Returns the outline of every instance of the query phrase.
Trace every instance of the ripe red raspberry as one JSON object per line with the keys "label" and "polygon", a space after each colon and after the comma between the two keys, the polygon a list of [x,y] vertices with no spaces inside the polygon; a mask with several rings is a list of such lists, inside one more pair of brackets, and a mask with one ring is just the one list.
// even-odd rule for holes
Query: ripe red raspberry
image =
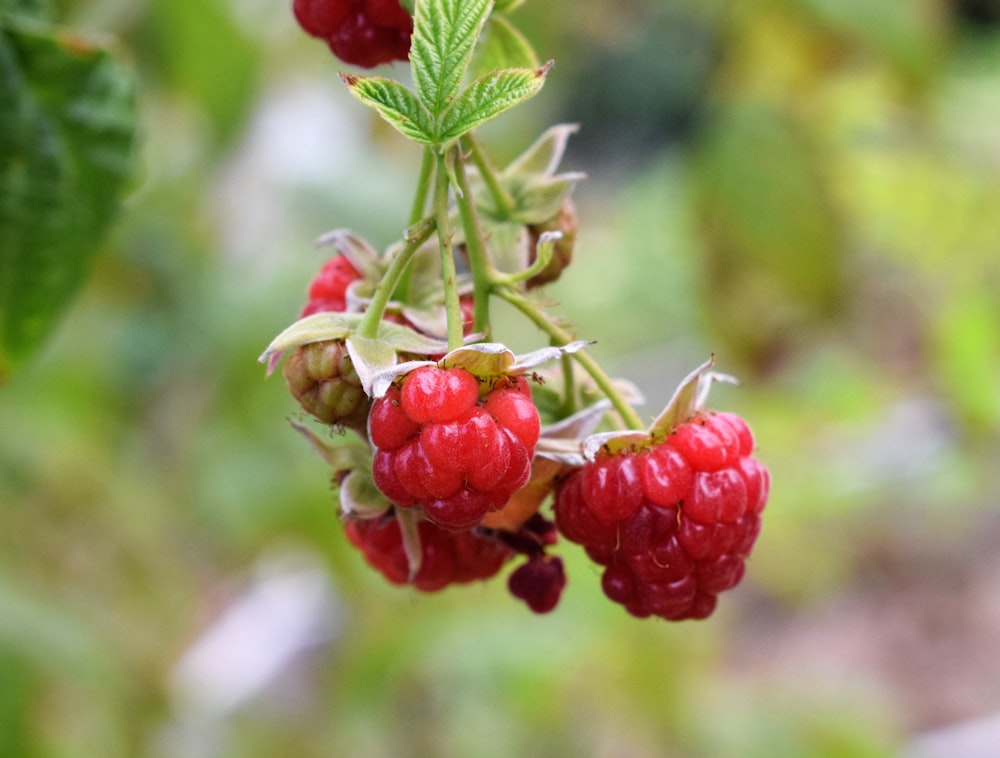
{"label": "ripe red raspberry", "polygon": [[421,507],[427,518],[440,526],[455,530],[469,529],[479,523],[488,512],[503,507],[512,494],[527,482],[540,428],[538,414],[525,381],[502,380],[480,398],[481,382],[465,369],[424,366],[406,375],[398,388],[393,387],[373,405],[369,419],[369,438],[377,449],[373,463],[373,476],[376,484],[389,500],[402,507]]}
{"label": "ripe red raspberry", "polygon": [[[418,525],[421,553],[420,567],[411,583],[422,591],[433,592],[452,584],[466,583],[494,576],[513,553],[511,549],[488,534],[471,531],[456,533],[442,529],[426,521],[420,521]],[[409,561],[404,549],[401,530],[396,517],[347,521],[345,531],[352,544],[360,549],[368,562],[394,584],[407,584],[410,580]]]}
{"label": "ripe red raspberry", "polygon": [[312,281],[308,289],[308,300],[300,315],[304,317],[319,312],[342,312],[346,310],[346,290],[351,283],[361,278],[361,275],[344,254],[337,254],[327,261]]}
{"label": "ripe red raspberry", "polygon": [[555,500],[556,524],[564,537],[585,547],[590,557],[605,568],[601,585],[606,595],[637,617],[655,615],[671,620],[706,618],[714,610],[717,594],[736,585],[744,575],[744,563],[760,530],[760,515],[769,494],[769,476],[766,468],[753,457],[754,439],[743,419],[729,413],[701,413],[679,427],[661,443],[639,452],[625,451],[612,455],[603,452],[560,483]]}
{"label": "ripe red raspberry", "polygon": [[346,63],[369,68],[396,60],[407,61],[413,25],[412,18],[397,0],[294,0],[293,12],[301,27],[309,34],[327,41],[333,53]]}
{"label": "ripe red raspberry", "polygon": [[288,388],[304,410],[323,422],[361,431],[365,429],[372,400],[366,395],[344,343],[336,340],[303,345],[285,361],[282,369]]}

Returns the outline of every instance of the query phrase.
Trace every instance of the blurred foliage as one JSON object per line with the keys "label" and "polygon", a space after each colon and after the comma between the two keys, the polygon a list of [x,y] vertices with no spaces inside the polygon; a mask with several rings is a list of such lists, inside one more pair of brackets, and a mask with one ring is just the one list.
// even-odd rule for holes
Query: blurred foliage
{"label": "blurred foliage", "polygon": [[[744,581],[709,622],[673,626],[633,620],[606,600],[581,551],[565,546],[571,585],[554,614],[536,618],[507,595],[502,581],[425,596],[385,585],[344,543],[323,464],[282,420],[296,409],[278,379],[265,380],[255,357],[298,310],[305,283],[324,258],[310,241],[329,228],[348,226],[381,245],[399,236],[420,157],[350,99],[324,46],[298,32],[284,3],[65,1],[50,4],[81,33],[117,37],[138,70],[142,147],[140,179],[81,296],[42,355],[0,390],[0,753],[13,756],[657,756],[888,756],[920,730],[1000,710],[989,644],[997,633],[924,598],[973,597],[974,575],[995,550],[1000,396],[1000,213],[1000,29],[988,3],[953,0],[760,0],[748,3],[665,0],[528,2],[512,13],[543,58],[558,61],[542,97],[488,131],[500,160],[521,149],[552,120],[581,122],[579,143],[563,165],[590,173],[577,194],[582,219],[577,261],[549,293],[599,358],[641,385],[652,418],[680,377],[712,350],[744,386],[719,388],[713,401],[749,418],[775,483],[764,529]],[[239,707],[195,707],[176,682],[180,656],[253,583],[260,560],[285,553],[311,555],[333,587],[337,632]],[[534,331],[512,320],[499,330],[517,348],[536,345]],[[896,669],[879,664],[902,640],[912,654]],[[941,680],[931,664],[943,648],[959,650]]]}
{"label": "blurred foliage", "polygon": [[36,350],[86,279],[93,256],[119,206],[121,193],[131,174],[136,115],[135,90],[131,72],[109,51],[50,24],[41,3],[0,2],[0,110],[5,114],[0,126],[0,381]]}

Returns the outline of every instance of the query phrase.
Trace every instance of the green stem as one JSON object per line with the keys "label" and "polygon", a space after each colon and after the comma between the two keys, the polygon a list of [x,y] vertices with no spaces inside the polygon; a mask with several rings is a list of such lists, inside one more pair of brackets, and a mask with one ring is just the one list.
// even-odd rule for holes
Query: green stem
{"label": "green stem", "polygon": [[414,254],[432,234],[436,225],[433,221],[427,221],[421,226],[408,230],[405,245],[395,257],[373,293],[372,300],[358,327],[359,336],[372,339],[376,338],[384,312],[404,273],[409,270],[409,266]]}
{"label": "green stem", "polygon": [[[615,387],[612,380],[600,366],[586,351],[581,350],[572,354],[573,358],[586,370],[602,393],[611,403],[629,429],[642,430],[646,427],[637,413]],[[573,341],[573,336],[557,325],[533,303],[527,300],[520,294],[506,287],[499,287],[494,292],[512,305],[547,334],[558,345],[566,345]]]}
{"label": "green stem", "polygon": [[[428,196],[430,191],[434,161],[433,151],[429,148],[425,148],[423,154],[416,190],[410,214],[409,223],[412,227],[419,223],[425,216]],[[393,289],[396,297],[404,302],[408,300],[411,273],[412,269],[407,266]]]}
{"label": "green stem", "polygon": [[485,154],[478,139],[475,135],[470,134],[464,139],[463,143],[479,171],[481,176],[497,207],[499,214],[502,218],[508,218],[515,208],[515,201],[499,181],[496,170]]}
{"label": "green stem", "polygon": [[488,340],[490,336],[489,295],[496,275],[485,247],[484,236],[466,175],[464,162],[459,157],[455,173],[458,184],[457,203],[465,235],[465,240],[474,288],[474,331],[485,333]]}
{"label": "green stem", "polygon": [[411,210],[409,221],[410,225],[415,225],[425,216],[427,201],[431,185],[432,172],[435,164],[433,151],[428,147],[424,149],[416,191]]}
{"label": "green stem", "polygon": [[453,235],[448,207],[449,187],[450,183],[447,164],[449,152],[438,156],[437,161],[434,192],[434,214],[439,242],[447,324],[447,334],[449,350],[457,349],[463,345],[463,322],[459,298],[456,268],[453,247]]}

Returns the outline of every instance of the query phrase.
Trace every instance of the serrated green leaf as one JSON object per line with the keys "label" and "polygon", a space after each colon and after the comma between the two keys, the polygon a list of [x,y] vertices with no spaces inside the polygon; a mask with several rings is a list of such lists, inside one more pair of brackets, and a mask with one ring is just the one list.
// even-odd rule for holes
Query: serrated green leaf
{"label": "serrated green leaf", "polygon": [[512,107],[530,98],[541,89],[549,68],[549,64],[539,69],[511,69],[494,72],[472,82],[454,101],[443,117],[437,137],[441,144],[455,140]]}
{"label": "serrated green leaf", "polygon": [[435,123],[439,123],[442,116],[459,92],[462,80],[470,62],[473,49],[493,5],[492,0],[418,0],[414,20],[414,30],[411,42],[410,59],[417,95]]}
{"label": "serrated green leaf", "polygon": [[541,65],[533,46],[510,21],[502,15],[495,14],[490,17],[473,63],[473,71],[476,76],[481,76],[497,70],[513,68],[525,68],[534,69]]}
{"label": "serrated green leaf", "polygon": [[433,123],[428,113],[414,93],[398,82],[382,77],[361,77],[345,74],[340,75],[352,94],[365,104],[375,109],[379,115],[405,136],[421,144],[434,144],[433,133]]}
{"label": "serrated green leaf", "polygon": [[5,17],[0,22],[0,156],[0,376],[18,366],[40,345],[85,279],[100,242],[117,211],[124,186],[131,174],[136,108],[133,75],[107,51],[89,45],[80,39],[48,34],[46,28]]}

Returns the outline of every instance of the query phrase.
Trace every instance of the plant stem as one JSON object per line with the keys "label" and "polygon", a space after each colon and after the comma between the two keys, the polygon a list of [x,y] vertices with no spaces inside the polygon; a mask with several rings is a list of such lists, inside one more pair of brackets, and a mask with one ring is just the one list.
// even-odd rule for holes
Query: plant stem
{"label": "plant stem", "polygon": [[438,156],[437,161],[434,192],[434,214],[439,242],[447,324],[447,335],[449,350],[457,349],[463,345],[463,322],[459,298],[456,268],[453,247],[453,235],[449,213],[448,202],[450,181],[447,166],[449,152]]}
{"label": "plant stem", "polygon": [[[637,413],[618,391],[615,387],[611,378],[586,351],[581,350],[572,354],[573,358],[586,370],[602,393],[611,403],[629,429],[642,430],[646,427]],[[520,294],[507,287],[499,287],[494,290],[497,295],[507,301],[552,338],[556,345],[566,345],[573,341],[573,337],[556,324],[533,303],[526,299]]]}
{"label": "plant stem", "polygon": [[[427,201],[430,190],[434,164],[434,154],[430,148],[424,148],[415,194],[411,208],[409,220],[411,227],[416,225],[425,217]],[[399,300],[407,301],[410,283],[411,267],[406,267],[399,278],[393,289],[395,295]]]}
{"label": "plant stem", "polygon": [[373,339],[377,337],[378,329],[387,305],[405,272],[409,271],[409,265],[416,251],[432,234],[436,225],[433,221],[428,221],[421,227],[417,228],[412,236],[408,235],[404,247],[398,252],[373,293],[372,300],[358,327],[359,336]]}
{"label": "plant stem", "polygon": [[490,339],[489,295],[496,275],[485,248],[484,237],[468,182],[464,163],[459,155],[455,173],[458,184],[457,203],[465,234],[465,240],[474,288],[474,331],[484,333]]}
{"label": "plant stem", "polygon": [[433,151],[428,147],[424,149],[416,191],[411,210],[409,222],[412,226],[425,217],[427,199],[430,191],[432,174],[435,164]]}
{"label": "plant stem", "polygon": [[515,207],[515,201],[498,180],[496,171],[483,150],[477,137],[473,134],[468,134],[463,143],[467,149],[496,205],[501,217],[506,218],[512,213]]}

